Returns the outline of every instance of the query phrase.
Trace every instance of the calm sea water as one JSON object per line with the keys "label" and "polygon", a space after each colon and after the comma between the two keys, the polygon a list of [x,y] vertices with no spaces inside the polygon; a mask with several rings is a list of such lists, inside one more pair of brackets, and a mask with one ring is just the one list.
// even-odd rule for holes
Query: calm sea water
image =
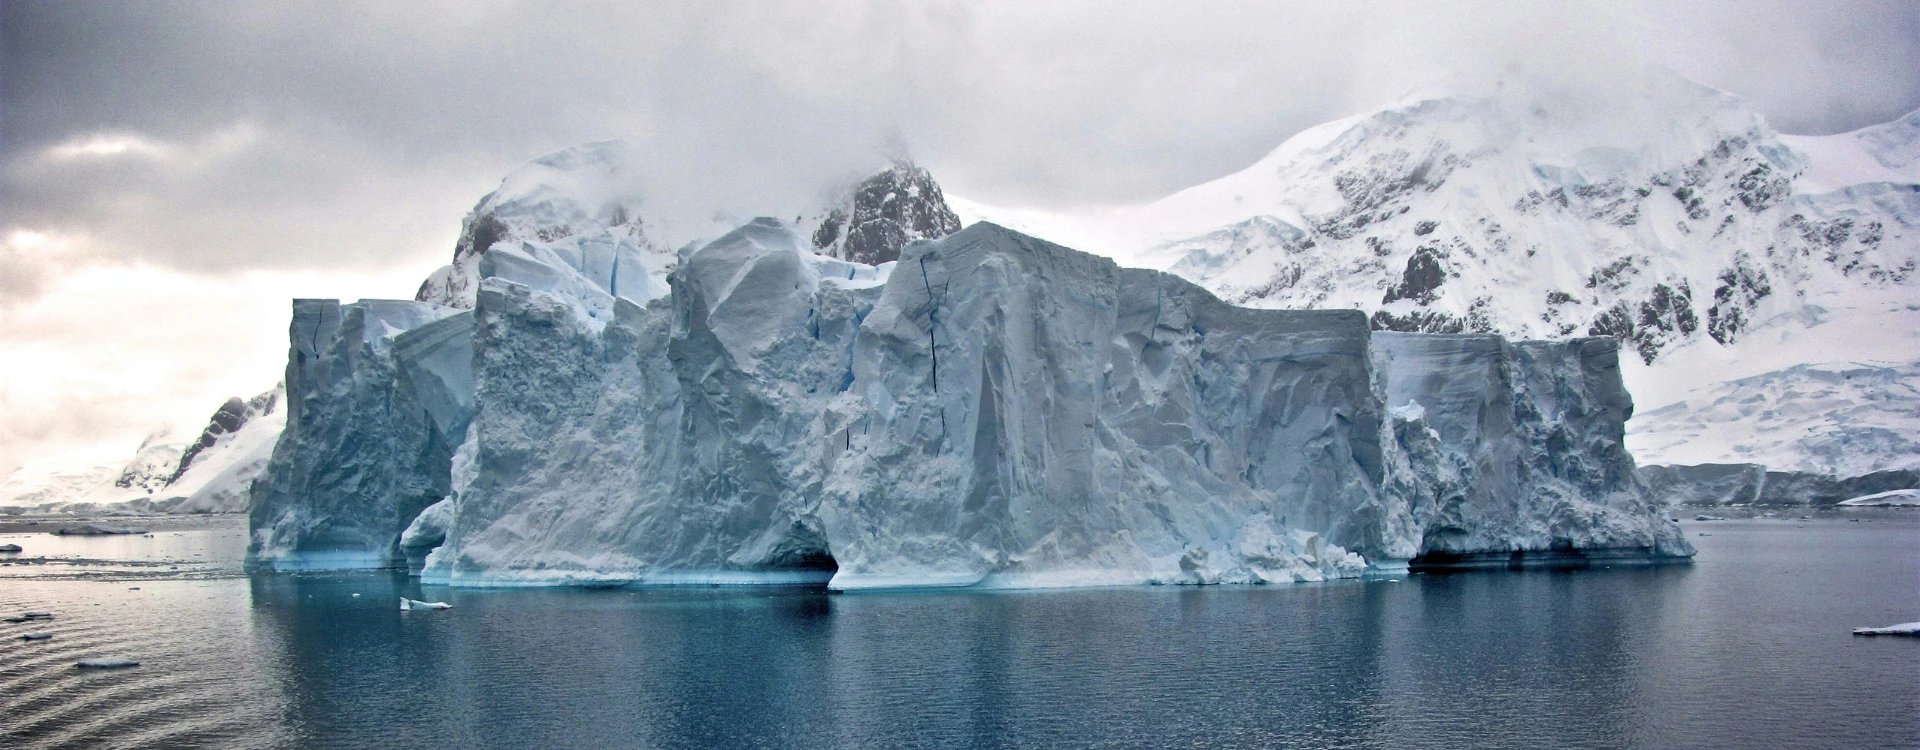
{"label": "calm sea water", "polygon": [[[0,569],[0,614],[40,608],[57,613],[51,624],[0,624],[0,747],[715,747],[1920,748],[1920,639],[1851,637],[1850,628],[1920,619],[1920,511],[1862,511],[1807,520],[1764,519],[1687,524],[1701,552],[1695,565],[1647,569],[1424,575],[1403,580],[1272,587],[1145,588],[984,594],[826,594],[801,591],[691,590],[424,591],[408,578],[378,574],[243,576],[237,571],[245,533],[236,519],[133,538],[61,539],[42,534],[0,534],[27,549]],[[141,667],[117,671],[77,670],[74,661],[88,657],[138,658]],[[400,595],[454,602],[450,611],[398,612]],[[19,641],[27,629],[54,633],[52,641]]]}

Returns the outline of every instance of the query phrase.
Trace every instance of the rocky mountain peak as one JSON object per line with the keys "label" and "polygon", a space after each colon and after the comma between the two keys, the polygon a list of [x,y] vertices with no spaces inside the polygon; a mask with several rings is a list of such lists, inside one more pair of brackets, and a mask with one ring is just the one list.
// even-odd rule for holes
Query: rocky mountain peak
{"label": "rocky mountain peak", "polygon": [[896,161],[891,167],[859,183],[839,206],[830,209],[812,236],[813,246],[822,254],[848,261],[875,265],[898,260],[901,248],[911,241],[944,237],[961,230],[961,221],[949,206],[941,189],[927,170],[904,161]]}

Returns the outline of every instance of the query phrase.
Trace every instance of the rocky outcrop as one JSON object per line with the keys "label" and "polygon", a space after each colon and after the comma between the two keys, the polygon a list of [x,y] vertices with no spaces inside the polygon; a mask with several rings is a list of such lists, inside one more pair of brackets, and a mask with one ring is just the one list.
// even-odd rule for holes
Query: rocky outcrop
{"label": "rocky outcrop", "polygon": [[177,483],[204,453],[239,432],[255,417],[272,412],[278,405],[279,391],[271,390],[244,401],[236,397],[230,398],[218,408],[196,440],[185,448],[179,460],[178,467],[168,479],[167,484]]}
{"label": "rocky outcrop", "polygon": [[813,248],[824,255],[866,265],[877,265],[898,260],[902,247],[914,240],[941,238],[960,231],[960,220],[948,206],[940,187],[926,170],[905,162],[897,162],[892,167],[861,182],[841,204],[830,209],[812,235]]}

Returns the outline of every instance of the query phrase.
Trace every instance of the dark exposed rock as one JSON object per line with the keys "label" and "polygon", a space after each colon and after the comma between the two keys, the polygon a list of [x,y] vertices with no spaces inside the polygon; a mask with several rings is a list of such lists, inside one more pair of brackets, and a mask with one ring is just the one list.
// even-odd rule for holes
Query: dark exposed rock
{"label": "dark exposed rock", "polygon": [[1442,312],[1423,310],[1416,310],[1404,315],[1396,314],[1382,310],[1373,313],[1369,320],[1370,330],[1385,331],[1458,334],[1468,331],[1466,322],[1455,316]]}
{"label": "dark exposed rock", "polygon": [[1638,275],[1637,259],[1631,255],[1616,260],[1590,274],[1586,282],[1587,288],[1618,292],[1625,288],[1632,277]]}
{"label": "dark exposed rock", "polygon": [[1390,303],[1402,299],[1412,300],[1422,305],[1429,305],[1438,298],[1437,292],[1449,274],[1443,262],[1446,252],[1436,245],[1429,244],[1418,247],[1408,260],[1401,283],[1387,290],[1382,303]]}
{"label": "dark exposed rock", "polygon": [[1790,176],[1782,175],[1765,163],[1758,163],[1747,169],[1736,181],[1737,194],[1738,200],[1751,211],[1757,213],[1779,203],[1792,193]]}
{"label": "dark exposed rock", "polygon": [[927,170],[903,162],[860,183],[846,205],[832,209],[811,238],[816,249],[823,254],[872,266],[897,260],[901,250],[908,242],[924,239],[939,239],[960,230],[960,222],[945,201],[943,192]]}
{"label": "dark exposed rock", "polygon": [[243,401],[236,397],[230,398],[216,410],[196,441],[188,446],[183,452],[178,466],[166,483],[170,485],[178,481],[188,470],[201,453],[217,444],[221,437],[237,432],[254,417],[271,411],[277,403],[273,390],[259,395],[248,401]]}
{"label": "dark exposed rock", "polygon": [[1632,346],[1647,364],[1651,364],[1665,345],[1698,329],[1698,320],[1692,309],[1691,291],[1686,283],[1681,282],[1674,284],[1661,283],[1654,286],[1648,298],[1636,305],[1623,300],[1603,311],[1589,326],[1588,335],[1612,336]]}
{"label": "dark exposed rock", "polygon": [[1753,311],[1758,301],[1773,293],[1768,275],[1754,264],[1750,256],[1742,252],[1735,257],[1733,266],[1721,272],[1718,285],[1714,292],[1714,303],[1708,311],[1707,333],[1715,340],[1723,344],[1731,343],[1751,324]]}
{"label": "dark exposed rock", "polygon": [[1369,225],[1404,213],[1411,207],[1401,204],[1403,198],[1418,190],[1435,190],[1464,162],[1459,156],[1448,152],[1442,143],[1423,155],[1417,156],[1403,149],[1369,156],[1365,164],[1334,175],[1334,185],[1346,203],[1334,213],[1311,218],[1317,232],[1339,239],[1354,237]]}

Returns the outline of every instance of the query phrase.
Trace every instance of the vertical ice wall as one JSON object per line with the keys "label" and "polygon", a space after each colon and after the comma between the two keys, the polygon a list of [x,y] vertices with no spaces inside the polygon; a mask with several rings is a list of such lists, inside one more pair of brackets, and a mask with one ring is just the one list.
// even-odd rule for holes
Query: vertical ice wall
{"label": "vertical ice wall", "polygon": [[1634,406],[1620,379],[1617,341],[1607,338],[1579,338],[1558,342],[1509,342],[1495,335],[1409,334],[1376,332],[1372,347],[1386,402],[1392,407],[1394,446],[1402,455],[1392,491],[1405,498],[1420,542],[1415,564],[1507,564],[1531,558],[1686,556],[1693,551],[1646,491],[1624,446],[1624,425]]}
{"label": "vertical ice wall", "polygon": [[624,580],[659,582],[824,582],[833,569],[813,513],[830,460],[827,403],[848,387],[852,335],[874,298],[872,269],[819,258],[805,248],[802,237],[776,222],[758,221],[730,233],[693,254],[671,278],[674,294],[643,308],[620,301],[614,320],[597,329],[561,297],[497,279],[483,281],[478,299],[477,376],[480,409],[475,420],[472,476],[456,494],[445,546],[428,560],[425,577],[457,583],[514,584]]}
{"label": "vertical ice wall", "polygon": [[821,513],[840,570],[833,583],[840,588],[903,585],[1073,585],[1159,581],[1287,581],[1353,573],[1364,563],[1335,544],[1378,545],[1368,515],[1380,507],[1379,411],[1369,386],[1366,319],[1355,311],[1255,311],[1225,306],[1199,288],[1163,273],[1120,269],[1114,263],[984,223],[942,241],[909,246],[857,340],[853,376],[862,411],[851,427],[850,448]]}
{"label": "vertical ice wall", "polygon": [[[471,316],[428,303],[370,300],[344,305],[334,300],[296,300],[290,329],[291,349],[287,368],[288,422],[265,473],[254,484],[250,521],[249,563],[275,569],[386,567],[400,562],[396,538],[421,510],[448,494],[450,456],[460,437],[445,433],[446,425],[464,419],[456,414],[461,397],[421,376],[428,371],[439,371],[459,392],[460,370],[471,354],[459,331],[471,325]],[[418,363],[403,367],[399,353]]]}

